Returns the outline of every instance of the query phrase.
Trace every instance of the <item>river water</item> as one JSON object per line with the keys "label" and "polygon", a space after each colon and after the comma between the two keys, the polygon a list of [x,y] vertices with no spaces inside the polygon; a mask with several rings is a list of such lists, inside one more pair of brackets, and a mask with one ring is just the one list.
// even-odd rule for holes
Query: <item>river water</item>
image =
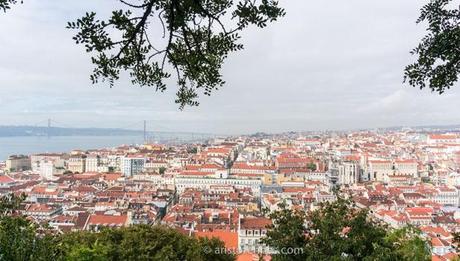
{"label": "river water", "polygon": [[[143,137],[137,136],[56,136],[52,137],[40,136],[28,136],[26,137],[0,137],[0,161],[6,160],[9,155],[18,154],[23,154],[28,155],[36,153],[53,152],[68,152],[74,149],[80,149],[84,150],[88,149],[109,148],[116,147],[125,144],[125,145],[134,144],[143,144]],[[181,142],[186,142],[187,138],[176,138],[172,141]],[[159,142],[167,143],[167,140],[159,138]]]}

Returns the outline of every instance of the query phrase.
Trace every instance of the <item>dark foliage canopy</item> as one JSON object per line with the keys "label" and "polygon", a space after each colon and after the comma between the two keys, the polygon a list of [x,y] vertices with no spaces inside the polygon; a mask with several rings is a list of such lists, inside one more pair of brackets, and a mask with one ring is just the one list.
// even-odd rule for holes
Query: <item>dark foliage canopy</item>
{"label": "dark foliage canopy", "polygon": [[405,68],[405,75],[404,79],[412,86],[422,89],[428,87],[434,92],[443,93],[457,82],[460,71],[460,6],[453,6],[452,0],[432,0],[422,8],[420,16],[416,23],[426,22],[428,25],[427,30],[427,34],[421,41],[417,47],[413,49],[412,54],[417,56],[417,61],[409,65]]}
{"label": "dark foliage canopy", "polygon": [[6,10],[11,9],[11,5],[15,4],[19,2],[23,3],[21,2],[23,1],[11,0],[0,0],[0,11],[2,11],[6,12]]}
{"label": "dark foliage canopy", "polygon": [[[285,204],[281,204],[279,210],[269,214],[274,223],[262,241],[279,252],[272,257],[274,261],[317,260],[426,260],[430,260],[431,256],[427,242],[420,236],[420,232],[415,227],[406,227],[402,229],[392,230],[371,219],[365,209],[357,209],[351,201],[340,198],[335,202],[322,203],[316,211],[306,212],[299,210],[292,210]],[[290,247],[301,250],[296,255],[282,250]]]}

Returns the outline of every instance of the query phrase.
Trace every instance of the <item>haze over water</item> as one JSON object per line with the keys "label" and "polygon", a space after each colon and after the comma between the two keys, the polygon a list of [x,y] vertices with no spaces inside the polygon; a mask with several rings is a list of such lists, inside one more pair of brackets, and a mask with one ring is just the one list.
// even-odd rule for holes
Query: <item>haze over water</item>
{"label": "haze over water", "polygon": [[[143,144],[143,136],[56,136],[52,137],[40,136],[29,136],[27,137],[0,137],[0,161],[6,160],[9,155],[20,154],[30,155],[35,153],[56,152],[68,152],[75,149],[79,149],[86,150],[90,149],[109,148],[116,147],[125,144]],[[171,142],[181,142],[192,141],[191,137],[189,137],[182,135],[184,136],[166,137],[159,136],[153,139],[154,142],[166,143]]]}
{"label": "haze over water", "polygon": [[9,155],[18,154],[25,154],[27,155],[36,153],[53,152],[67,152],[74,149],[93,149],[118,146],[122,144],[131,144],[142,143],[142,137],[136,136],[58,136],[54,137],[38,136],[33,136],[29,137],[0,137],[0,161],[6,160]]}

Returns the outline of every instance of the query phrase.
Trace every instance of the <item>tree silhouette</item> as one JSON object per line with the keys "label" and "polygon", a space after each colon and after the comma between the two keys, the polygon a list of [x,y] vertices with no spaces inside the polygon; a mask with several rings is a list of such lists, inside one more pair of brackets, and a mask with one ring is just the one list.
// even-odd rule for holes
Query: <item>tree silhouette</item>
{"label": "tree silhouette", "polygon": [[[239,32],[251,25],[262,28],[284,15],[284,10],[278,6],[278,2],[273,0],[241,0],[237,2],[230,0],[145,0],[130,1],[119,0],[126,6],[125,10],[113,11],[111,16],[107,21],[96,19],[96,13],[91,12],[74,22],[69,22],[67,28],[79,30],[74,39],[77,44],[83,44],[88,52],[93,53],[92,62],[95,66],[93,73],[90,77],[93,83],[108,80],[111,86],[119,79],[120,71],[128,71],[133,84],[155,87],[157,91],[164,91],[167,87],[165,80],[171,77],[170,71],[174,71],[178,88],[176,101],[182,110],[185,105],[195,106],[199,104],[197,100],[200,92],[209,95],[224,84],[220,70],[229,53],[243,49],[243,45],[238,41],[240,37]],[[161,32],[154,33],[150,25],[159,25]]]}
{"label": "tree silhouette", "polygon": [[422,8],[420,17],[418,18],[417,23],[428,22],[427,34],[418,45],[411,53],[417,56],[417,61],[405,67],[405,72],[404,81],[408,81],[411,86],[422,89],[428,87],[434,92],[443,93],[457,82],[460,71],[460,6],[452,7],[451,0],[432,0]]}

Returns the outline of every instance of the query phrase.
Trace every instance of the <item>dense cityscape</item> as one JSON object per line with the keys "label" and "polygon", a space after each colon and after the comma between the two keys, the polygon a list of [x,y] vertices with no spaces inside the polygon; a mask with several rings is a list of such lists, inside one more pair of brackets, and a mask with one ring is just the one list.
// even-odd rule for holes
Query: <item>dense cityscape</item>
{"label": "dense cityscape", "polygon": [[411,225],[417,227],[430,245],[433,260],[452,260],[457,256],[453,233],[460,231],[460,132],[431,132],[402,129],[401,130],[309,133],[291,133],[272,135],[261,133],[248,136],[217,138],[198,144],[167,145],[161,144],[123,145],[119,147],[89,150],[74,150],[62,153],[42,153],[30,155],[12,155],[0,164],[0,193],[6,195],[10,193],[27,195],[20,208],[21,213],[37,224],[47,224],[49,228],[59,233],[83,230],[96,232],[105,227],[116,228],[142,224],[160,224],[168,226],[190,237],[216,237],[223,241],[226,249],[238,254],[238,260],[256,260],[258,253],[271,250],[261,240],[266,234],[272,221],[267,215],[279,209],[281,202],[293,209],[314,210],[322,203],[344,198],[351,199],[357,208],[368,209],[372,219],[395,229]]}

